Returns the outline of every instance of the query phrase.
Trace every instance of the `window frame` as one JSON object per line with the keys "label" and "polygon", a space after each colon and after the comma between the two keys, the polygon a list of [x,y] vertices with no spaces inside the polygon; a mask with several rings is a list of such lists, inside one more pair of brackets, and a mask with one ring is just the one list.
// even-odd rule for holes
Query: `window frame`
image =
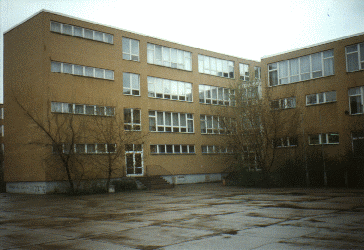
{"label": "window frame", "polygon": [[239,73],[240,77],[239,79],[243,81],[249,81],[250,79],[250,65],[248,64],[243,63],[239,63]]}
{"label": "window frame", "polygon": [[[318,105],[322,104],[331,103],[337,102],[337,99],[336,90],[332,91],[330,91],[318,93],[307,95],[306,96],[306,106]],[[327,95],[328,93],[332,93],[334,92],[335,94],[335,100],[333,101],[327,101]],[[316,102],[314,103],[310,103],[308,102],[310,97],[312,97],[315,96],[316,100]],[[320,102],[320,96],[322,93],[323,100],[324,101]]]}
{"label": "window frame", "polygon": [[178,101],[193,102],[193,83],[172,80],[161,78],[150,76],[147,77],[148,87],[148,97],[152,98],[169,100]]}
{"label": "window frame", "polygon": [[[175,133],[194,133],[194,119],[192,113],[187,113],[173,112],[165,111],[149,110],[149,131],[152,132]],[[176,122],[175,117],[178,121]]]}
{"label": "window frame", "polygon": [[235,79],[235,62],[233,61],[221,59],[214,57],[198,54],[198,71],[199,73],[211,75],[230,79]]}
{"label": "window frame", "polygon": [[[357,86],[359,87],[349,88],[348,91],[348,96],[350,115],[360,115],[364,114],[364,86]],[[358,106],[357,109],[359,109],[359,112],[355,113],[352,113],[353,105],[351,99],[352,101],[352,97],[356,97],[356,100],[359,96],[360,100],[359,108]],[[360,92],[356,94],[350,94],[353,90],[357,90],[356,92]]]}
{"label": "window frame", "polygon": [[[151,144],[150,147],[150,154],[153,155],[187,155],[196,154],[195,147],[196,146],[192,144],[186,145],[188,144]],[[172,147],[171,148],[171,150],[167,150],[168,146]],[[185,146],[187,150],[185,152],[183,149]],[[152,147],[156,149],[152,151]],[[180,148],[179,149],[177,152],[176,148]],[[163,150],[160,149],[165,149]]]}
{"label": "window frame", "polygon": [[[135,73],[127,72],[123,72],[123,91],[123,95],[134,96],[141,96],[140,89],[140,75]],[[134,82],[133,80],[136,75],[138,80],[138,83],[137,81],[138,88],[134,88]],[[125,82],[124,80],[127,78],[129,78],[129,87],[125,87]],[[126,90],[129,90],[130,92],[129,94],[125,93]],[[138,94],[134,94],[134,92],[136,93]]]}
{"label": "window frame", "polygon": [[[104,116],[114,116],[115,114],[115,107],[109,106],[104,106],[85,104],[66,103],[60,102],[53,102],[52,100],[51,105],[51,113],[58,114],[66,114],[85,115]],[[93,106],[94,110],[93,114],[87,114],[86,109],[86,107],[90,107]],[[78,107],[82,106],[83,108],[83,112],[81,113],[77,112],[76,106]],[[104,115],[100,115],[98,111],[101,107],[104,111]],[[60,111],[57,111],[55,105],[60,105],[61,108]],[[111,108],[112,112],[112,115],[108,115],[109,110],[107,110]],[[66,108],[64,107],[68,107],[68,112],[66,112]],[[72,107],[70,112],[70,107]]]}
{"label": "window frame", "polygon": [[[335,75],[334,54],[334,49],[333,49],[323,51],[303,56],[282,61],[271,63],[267,65],[268,69],[268,86],[271,87],[294,83],[304,81]],[[314,71],[314,63],[313,59],[316,55],[320,55],[321,61],[320,59],[321,70]],[[279,68],[282,64],[287,64],[286,76],[280,77],[280,73],[284,70]],[[296,70],[292,68],[293,62],[298,62]],[[318,72],[322,72],[321,76],[314,76]],[[292,74],[292,69],[296,71],[297,70],[296,74]],[[273,77],[277,82],[272,83]],[[328,68],[325,66],[331,66],[332,64],[332,68]],[[329,53],[333,55],[327,55],[329,51]],[[280,81],[284,79],[288,81]],[[305,62],[306,58],[309,60]],[[308,65],[304,64],[308,62]],[[304,69],[309,71],[303,71]]]}
{"label": "window frame", "polygon": [[[235,90],[234,90],[227,88],[209,85],[201,84],[199,84],[199,103],[202,104],[220,105],[227,106],[235,106],[235,98],[231,96],[235,96]],[[212,89],[216,89],[216,98],[213,98],[212,93]],[[210,91],[210,97],[207,96]],[[219,93],[222,91],[222,94]]]}
{"label": "window frame", "polygon": [[[141,131],[141,109],[133,108],[124,108],[124,130],[127,131]],[[125,111],[127,110],[130,110],[130,123],[126,123]],[[134,113],[137,112],[139,113],[139,123],[135,121]],[[131,129],[127,129],[127,126],[130,126]]]}
{"label": "window frame", "polygon": [[[339,134],[340,133],[336,133],[332,132],[333,133],[327,133],[313,134],[309,135],[309,145],[313,146],[316,145],[338,145],[340,141]],[[312,143],[310,138],[314,136],[318,136],[318,143]],[[338,141],[336,142],[330,142],[330,136],[336,136],[338,137]]]}
{"label": "window frame", "polygon": [[[348,72],[354,72],[364,70],[364,42],[363,43],[359,43],[346,46],[345,49],[346,68],[347,73]],[[351,70],[349,71],[349,62],[348,57],[353,54],[357,54],[356,60],[357,66],[358,64],[358,69]],[[348,48],[355,46],[356,46],[356,51],[352,51],[348,52]],[[362,57],[363,55],[363,58],[360,57]]]}
{"label": "window frame", "polygon": [[[112,70],[98,68],[80,65],[74,64],[55,61],[51,61],[51,72],[54,73],[60,73],[73,75],[78,76],[88,77],[92,78],[108,80],[114,80],[114,71]],[[96,72],[97,71],[102,71],[103,73],[103,77],[97,77]],[[67,72],[65,72],[65,66],[70,66],[71,68],[71,73]],[[89,74],[87,70],[92,70],[92,75]],[[59,70],[56,70],[56,65],[59,66]],[[111,73],[111,77],[107,76]]]}
{"label": "window frame", "polygon": [[[286,97],[288,98],[284,98],[273,100],[271,100],[270,103],[271,109],[275,110],[279,110],[292,109],[297,107],[296,97]],[[295,106],[290,106],[290,101],[293,101],[294,105]],[[274,106],[278,106],[277,107],[273,107],[274,102],[275,103],[279,104],[278,105],[274,105]]]}
{"label": "window frame", "polygon": [[[140,41],[135,39],[124,37],[122,39],[122,54],[123,60],[134,61],[139,62],[140,60],[140,55],[139,57],[140,51]],[[134,50],[132,48],[132,44],[133,42],[137,42],[138,51],[137,54],[131,52]],[[125,46],[126,43],[128,43],[129,49],[129,51],[126,51]],[[125,56],[129,56],[130,59],[124,58],[124,54]],[[137,58],[136,59],[134,58],[133,60],[133,56]],[[125,52],[124,50],[125,48]]]}

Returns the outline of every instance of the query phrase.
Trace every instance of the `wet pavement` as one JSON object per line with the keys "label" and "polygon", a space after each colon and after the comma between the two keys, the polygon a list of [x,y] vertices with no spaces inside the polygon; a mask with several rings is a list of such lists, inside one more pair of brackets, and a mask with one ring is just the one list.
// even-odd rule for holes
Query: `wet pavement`
{"label": "wet pavement", "polygon": [[364,249],[364,190],[332,189],[252,189],[222,186],[221,183],[179,185],[173,189],[71,197],[59,195],[32,195],[0,194],[0,249],[159,249],[172,250],[179,249],[349,249]]}

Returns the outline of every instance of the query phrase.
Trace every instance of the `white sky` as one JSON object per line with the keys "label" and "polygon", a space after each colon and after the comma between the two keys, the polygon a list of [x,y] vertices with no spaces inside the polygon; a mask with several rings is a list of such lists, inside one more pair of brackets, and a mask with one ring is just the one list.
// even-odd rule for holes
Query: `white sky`
{"label": "white sky", "polygon": [[[186,0],[180,1],[160,0],[37,0],[0,0],[0,34],[6,31],[42,9],[48,10],[99,23],[195,47],[248,59],[258,60],[265,55],[270,55],[341,37],[364,32],[364,0],[226,0],[222,1],[200,0]],[[0,42],[0,102],[2,102],[3,40],[1,35]]]}

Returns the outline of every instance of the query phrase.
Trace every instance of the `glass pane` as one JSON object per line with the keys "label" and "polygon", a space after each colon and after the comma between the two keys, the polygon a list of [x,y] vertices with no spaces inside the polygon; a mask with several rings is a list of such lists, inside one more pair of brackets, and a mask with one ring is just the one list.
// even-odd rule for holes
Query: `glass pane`
{"label": "glass pane", "polygon": [[354,53],[352,54],[348,54],[347,57],[347,62],[348,72],[356,71],[359,70],[358,53]]}
{"label": "glass pane", "polygon": [[125,151],[131,152],[129,151],[134,151],[133,146],[133,144],[126,144],[125,147]]}
{"label": "glass pane", "polygon": [[150,145],[150,152],[153,153],[157,153],[157,145]]}
{"label": "glass pane", "polygon": [[335,56],[334,55],[333,50],[327,50],[329,51],[324,51],[323,54],[323,58],[327,58]]}
{"label": "glass pane", "polygon": [[57,62],[53,62],[52,60],[51,65],[51,72],[59,72],[60,74],[61,70],[61,63]]}
{"label": "glass pane", "polygon": [[106,144],[97,144],[97,153],[105,153],[106,151]]}
{"label": "glass pane", "polygon": [[325,59],[324,62],[324,75],[326,76],[333,75],[334,73],[334,58],[328,58],[330,59]]}
{"label": "glass pane", "polygon": [[135,40],[132,39],[131,42],[131,52],[134,56],[135,55],[139,56],[139,41]]}
{"label": "glass pane", "polygon": [[141,110],[135,109],[133,111],[133,123],[136,124],[140,124],[140,111]]}
{"label": "glass pane", "polygon": [[63,33],[62,31],[63,34],[72,35],[72,26],[70,25],[63,24]]}
{"label": "glass pane", "polygon": [[86,114],[89,115],[94,115],[94,106],[86,105]]}
{"label": "glass pane", "polygon": [[174,153],[180,153],[181,152],[180,149],[180,145],[174,145]]}
{"label": "glass pane", "polygon": [[105,107],[101,106],[96,106],[96,115],[103,116],[104,115]]}
{"label": "glass pane", "polygon": [[328,137],[328,143],[339,143],[339,134],[329,134]]}
{"label": "glass pane", "polygon": [[85,67],[85,76],[93,77],[94,75],[94,68],[89,67]]}
{"label": "glass pane", "polygon": [[132,80],[132,88],[135,90],[139,90],[139,75],[135,74],[131,74]]}
{"label": "glass pane", "polygon": [[310,95],[306,96],[306,104],[316,104],[317,102],[317,95],[315,94]]}
{"label": "glass pane", "polygon": [[93,31],[92,30],[84,29],[84,37],[89,39],[93,39]]}
{"label": "glass pane", "polygon": [[308,73],[310,72],[310,56],[305,56],[300,58],[300,68],[301,74]]}
{"label": "glass pane", "polygon": [[87,153],[95,153],[96,152],[96,148],[95,144],[87,144]]}
{"label": "glass pane", "polygon": [[166,145],[166,153],[173,153],[173,146],[171,145]]}
{"label": "glass pane", "polygon": [[100,78],[104,78],[104,71],[106,70],[101,69],[97,69],[96,67],[95,72],[95,77]]}
{"label": "glass pane", "polygon": [[94,40],[101,41],[103,41],[103,33],[96,31],[94,33]]}
{"label": "glass pane", "polygon": [[108,34],[104,34],[105,38],[105,41],[108,43],[113,44],[113,35]]}
{"label": "glass pane", "polygon": [[165,145],[160,145],[158,146],[159,148],[159,153],[165,153]]}
{"label": "glass pane", "polygon": [[106,107],[106,115],[109,116],[113,116],[114,114],[114,107]]}
{"label": "glass pane", "polygon": [[63,63],[63,73],[73,74],[72,73],[72,65],[70,64]]}
{"label": "glass pane", "polygon": [[353,45],[346,47],[346,53],[354,52],[358,50],[357,45],[356,43],[355,45]]}
{"label": "glass pane", "polygon": [[126,88],[130,88],[130,74],[128,73],[123,73],[123,87]]}
{"label": "glass pane", "polygon": [[192,145],[188,146],[189,148],[189,153],[195,153],[195,147]]}
{"label": "glass pane", "polygon": [[54,102],[52,102],[51,105],[51,112],[62,112],[62,103]]}
{"label": "glass pane", "polygon": [[76,148],[75,146],[76,150],[76,153],[85,153],[86,152],[85,149],[85,144],[76,144]]}
{"label": "glass pane", "polygon": [[74,74],[79,75],[83,75],[83,66],[78,65],[74,65]]}
{"label": "glass pane", "polygon": [[122,41],[122,49],[123,53],[128,53],[129,55],[130,51],[130,39],[127,38],[123,38]]}
{"label": "glass pane", "polygon": [[309,144],[312,145],[320,144],[319,137],[319,135],[310,135],[309,138]]}
{"label": "glass pane", "polygon": [[131,113],[131,109],[124,109],[124,123],[130,123],[132,122]]}
{"label": "glass pane", "polygon": [[321,71],[322,69],[322,54],[320,53],[315,53],[317,54],[313,54],[311,55],[312,65],[312,71]]}
{"label": "glass pane", "polygon": [[84,114],[84,105],[75,105],[75,113],[78,114]]}
{"label": "glass pane", "polygon": [[60,23],[52,22],[51,23],[51,31],[57,32],[60,33],[61,31],[61,25]]}

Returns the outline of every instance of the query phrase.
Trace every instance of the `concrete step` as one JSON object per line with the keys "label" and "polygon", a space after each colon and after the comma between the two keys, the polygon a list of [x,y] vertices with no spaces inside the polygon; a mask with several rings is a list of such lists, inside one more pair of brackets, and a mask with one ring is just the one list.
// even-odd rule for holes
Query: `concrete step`
{"label": "concrete step", "polygon": [[160,176],[152,176],[148,177],[136,177],[135,179],[137,180],[145,186],[148,190],[157,189],[165,189],[172,188],[175,186],[173,185],[168,183],[165,179]]}

